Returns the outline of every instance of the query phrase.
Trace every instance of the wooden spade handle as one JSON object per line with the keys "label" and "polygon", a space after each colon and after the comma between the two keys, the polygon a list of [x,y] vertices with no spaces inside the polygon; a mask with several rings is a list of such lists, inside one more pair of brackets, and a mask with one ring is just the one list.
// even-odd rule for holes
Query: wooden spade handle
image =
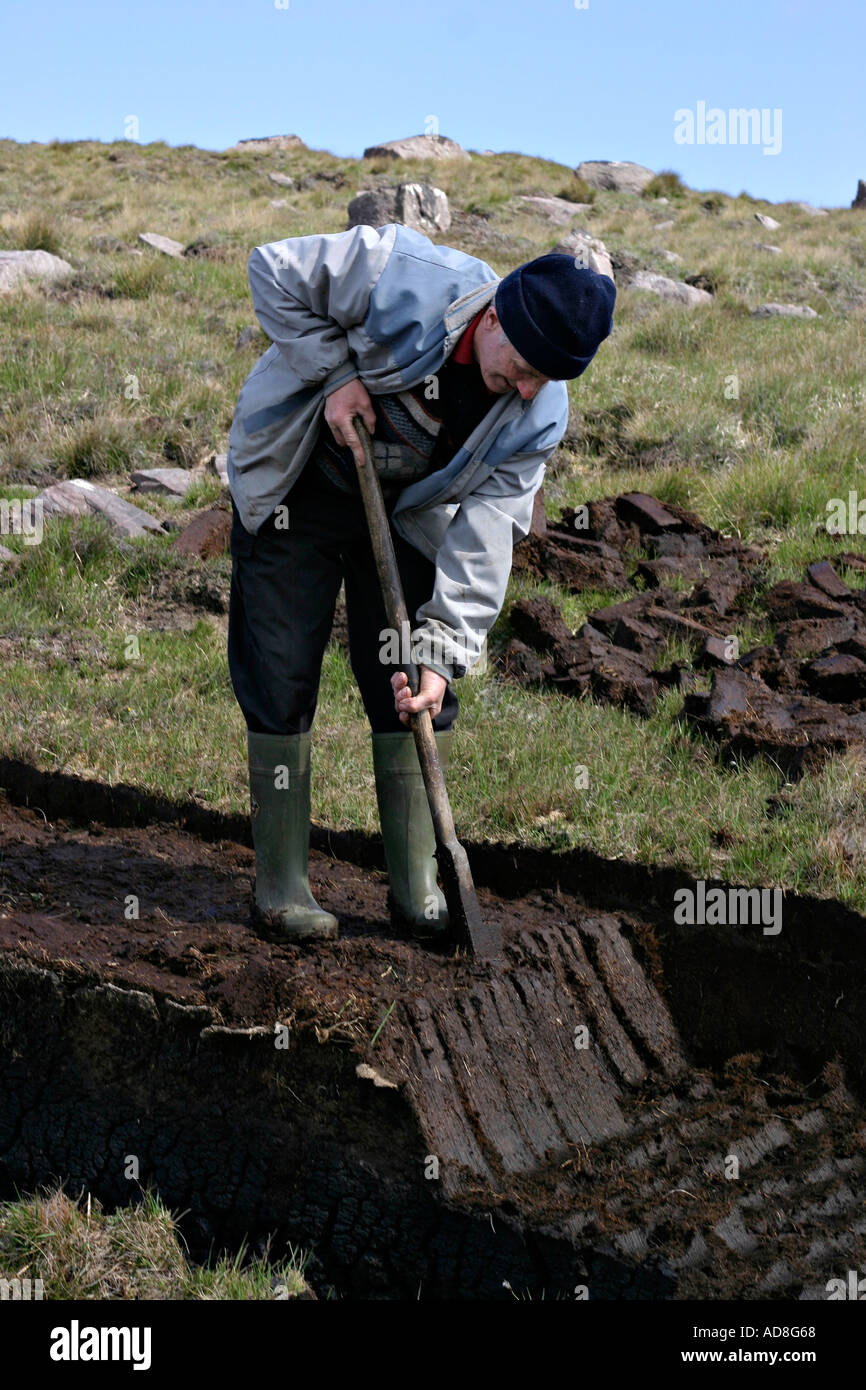
{"label": "wooden spade handle", "polygon": [[[411,630],[400,576],[380,482],[375,467],[370,436],[361,416],[355,416],[353,422],[364,449],[365,465],[356,469],[362,495],[388,622],[399,636],[401,646],[408,644]],[[410,726],[414,735],[437,842],[452,850],[458,843],[429,709],[410,715]],[[400,664],[407,676],[412,695],[419,693],[420,675],[417,664],[411,660]]]}

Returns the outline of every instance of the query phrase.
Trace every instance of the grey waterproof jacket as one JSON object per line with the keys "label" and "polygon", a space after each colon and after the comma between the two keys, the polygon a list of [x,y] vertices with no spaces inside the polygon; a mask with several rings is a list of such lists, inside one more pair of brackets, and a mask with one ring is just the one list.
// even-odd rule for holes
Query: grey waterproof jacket
{"label": "grey waterproof jacket", "polygon": [[[315,447],[328,395],[357,376],[370,394],[399,393],[435,375],[474,316],[492,300],[500,277],[482,260],[439,244],[398,223],[374,228],[363,224],[341,233],[297,237],[256,247],[249,259],[249,277],[256,317],[272,342],[241,387],[231,427],[228,458],[230,488],[244,528],[253,535],[283,499]],[[550,381],[527,403],[514,390],[495,398],[488,413],[446,466],[403,488],[391,514],[394,529],[436,564],[434,595],[418,610],[412,636],[413,657],[452,681],[476,664],[504,601],[514,543],[529,533],[534,495],[542,483],[545,464],[567,428],[568,398],[565,382]]]}

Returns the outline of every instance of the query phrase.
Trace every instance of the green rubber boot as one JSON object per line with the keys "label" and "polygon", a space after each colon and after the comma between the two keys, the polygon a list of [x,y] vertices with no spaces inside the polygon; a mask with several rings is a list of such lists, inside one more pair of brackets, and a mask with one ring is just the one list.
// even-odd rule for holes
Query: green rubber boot
{"label": "green rubber boot", "polygon": [[256,858],[255,898],[252,916],[264,937],[292,941],[335,938],[338,933],[338,919],[320,907],[311,893],[308,875],[310,820],[310,732],[296,735],[276,735],[247,732],[252,832]]}
{"label": "green rubber boot", "polygon": [[[416,935],[437,935],[448,931],[449,917],[444,897],[437,883],[437,862],[435,858],[435,835],[414,738],[411,733],[371,733],[378,810],[390,882],[389,906],[394,924],[409,926]],[[443,771],[448,767],[453,729],[434,733]]]}

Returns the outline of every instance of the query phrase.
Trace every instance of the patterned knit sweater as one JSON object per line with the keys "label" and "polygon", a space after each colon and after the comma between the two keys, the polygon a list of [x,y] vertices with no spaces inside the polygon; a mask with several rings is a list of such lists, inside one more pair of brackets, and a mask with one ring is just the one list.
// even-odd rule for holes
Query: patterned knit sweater
{"label": "patterned knit sweater", "polygon": [[[377,422],[372,438],[374,462],[386,500],[393,500],[403,488],[447,464],[494,403],[496,395],[487,389],[471,351],[472,339],[484,309],[469,323],[457,346],[436,375],[401,393],[370,396]],[[323,422],[319,439],[307,465],[315,465],[334,487],[345,493],[359,494],[354,458],[349,447],[338,447],[327,424]]]}

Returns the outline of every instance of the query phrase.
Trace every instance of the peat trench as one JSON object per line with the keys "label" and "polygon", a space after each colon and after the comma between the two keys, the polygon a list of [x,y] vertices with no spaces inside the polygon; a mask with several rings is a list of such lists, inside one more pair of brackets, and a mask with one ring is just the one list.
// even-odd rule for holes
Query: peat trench
{"label": "peat trench", "polygon": [[246,926],[253,857],[246,820],[0,759],[0,1018],[0,1185],[4,1197],[62,1177],[69,1192],[90,1191],[109,1207],[130,1202],[149,1185],[177,1212],[193,1255],[249,1243],[276,1256],[292,1244],[313,1252],[307,1274],[320,1296],[426,1298],[574,1297],[605,1298],[824,1298],[826,1282],[866,1262],[866,1066],[863,1047],[866,976],[864,919],[835,903],[787,896],[781,934],[766,937],[759,927],[676,926],[673,892],[690,881],[674,871],[489,843],[468,846],[483,912],[503,925],[507,955],[498,969],[397,937],[387,923],[380,842],[314,829],[311,877],[319,901],[341,917],[341,940],[311,949],[262,943]]}

